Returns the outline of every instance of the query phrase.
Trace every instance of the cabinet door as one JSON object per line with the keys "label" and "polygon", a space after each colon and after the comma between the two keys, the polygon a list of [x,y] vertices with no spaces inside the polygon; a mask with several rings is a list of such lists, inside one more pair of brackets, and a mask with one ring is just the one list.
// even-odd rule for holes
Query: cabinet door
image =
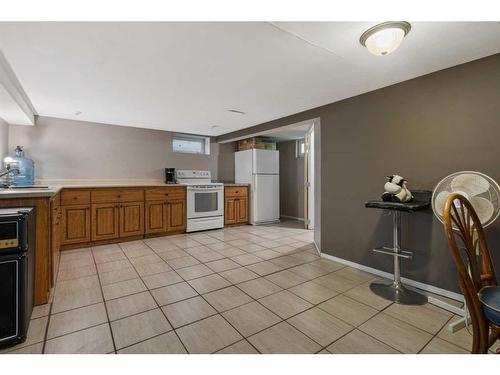
{"label": "cabinet door", "polygon": [[132,202],[130,203],[124,203],[120,205],[120,237],[125,237],[143,235],[144,233],[144,202]]}
{"label": "cabinet door", "polygon": [[60,255],[61,229],[60,221],[61,217],[61,208],[58,206],[52,208],[52,216],[51,221],[52,225],[51,242],[51,255],[52,253],[51,262],[51,286],[54,286],[56,281],[58,272]]}
{"label": "cabinet door", "polygon": [[237,199],[237,222],[240,223],[247,223],[248,221],[248,198],[244,197]]}
{"label": "cabinet door", "polygon": [[112,203],[105,203],[101,204],[92,204],[92,241],[114,239],[119,237],[119,231],[120,227],[119,223],[120,215],[118,204]]}
{"label": "cabinet door", "polygon": [[174,232],[185,231],[186,227],[186,200],[169,200],[166,205],[167,213],[167,232]]}
{"label": "cabinet door", "polygon": [[145,230],[147,234],[157,233],[161,233],[166,232],[167,228],[167,203],[164,201],[150,201],[146,203],[146,228]]}
{"label": "cabinet door", "polygon": [[224,219],[224,223],[227,225],[236,224],[237,222],[237,214],[236,210],[237,208],[236,203],[237,203],[235,198],[225,198]]}
{"label": "cabinet door", "polygon": [[73,206],[66,206],[62,207],[62,239],[61,244],[71,244],[88,242],[91,240],[90,221],[90,205],[75,205]]}

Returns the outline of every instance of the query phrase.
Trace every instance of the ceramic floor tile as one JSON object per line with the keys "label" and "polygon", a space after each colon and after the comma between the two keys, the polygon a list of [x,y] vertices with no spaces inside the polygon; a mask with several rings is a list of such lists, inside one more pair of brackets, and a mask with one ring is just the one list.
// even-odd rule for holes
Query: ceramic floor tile
{"label": "ceramic floor tile", "polygon": [[240,249],[227,245],[225,245],[227,246],[221,249],[213,249],[222,255],[226,257],[233,257],[246,254],[245,252]]}
{"label": "ceramic floor tile", "polygon": [[132,265],[128,259],[123,259],[121,260],[120,260],[104,263],[97,264],[97,269],[99,274],[106,273],[108,272],[121,270],[127,268],[132,268]]}
{"label": "ceramic floor tile", "polygon": [[215,353],[220,354],[258,354],[257,350],[250,344],[245,340],[242,340],[225,348]]}
{"label": "ceramic floor tile", "polygon": [[48,304],[38,305],[33,307],[32,316],[31,314],[31,319],[34,319],[46,316],[48,316],[50,311],[51,305],[50,303],[46,303]]}
{"label": "ceramic floor tile", "polygon": [[51,315],[47,335],[47,339],[49,339],[87,328],[105,323],[108,321],[105,308],[104,303],[100,303],[88,306],[73,310]]}
{"label": "ceramic floor tile", "polygon": [[153,298],[149,292],[144,292],[132,295],[108,301],[106,303],[110,321],[126,317],[127,316],[135,314],[156,308],[157,306]]}
{"label": "ceramic floor tile", "polygon": [[208,275],[213,273],[213,271],[205,265],[203,264],[200,264],[188,267],[177,270],[177,273],[185,280],[189,280],[200,277]]}
{"label": "ceramic floor tile", "polygon": [[99,279],[95,274],[90,276],[86,276],[81,278],[58,282],[55,288],[55,295],[59,295],[70,294],[80,291],[84,289],[95,289],[99,288]]}
{"label": "ceramic floor tile", "polygon": [[404,322],[394,318],[382,312],[372,318],[359,327],[360,330],[404,353],[418,353],[431,339],[433,336],[419,329]]}
{"label": "ceramic floor tile", "polygon": [[137,278],[108,285],[103,285],[102,289],[105,300],[109,300],[122,297],[133,294],[134,294],[148,290],[144,284],[141,279]]}
{"label": "ceramic floor tile", "polygon": [[252,254],[243,254],[245,255],[240,255],[233,257],[229,258],[242,266],[244,266],[256,263],[261,262],[264,260]]}
{"label": "ceramic floor tile", "polygon": [[311,282],[305,282],[307,283],[300,284],[289,289],[289,291],[295,294],[309,302],[313,304],[318,304],[327,300],[337,295],[337,292],[318,284]]}
{"label": "ceramic floor tile", "polygon": [[453,314],[433,305],[429,304],[418,306],[419,305],[414,306],[398,304],[393,304],[383,311],[385,313],[408,323],[414,326],[432,334],[437,334],[438,332],[453,315]]}
{"label": "ceramic floor tile", "polygon": [[253,243],[249,244],[247,244],[238,246],[238,248],[239,248],[244,251],[250,253],[255,253],[259,251],[265,250],[266,248],[260,245]]}
{"label": "ceramic floor tile", "polygon": [[205,264],[215,272],[221,272],[232,269],[238,268],[241,266],[240,265],[233,261],[229,259],[219,259],[221,260],[216,260]]}
{"label": "ceramic floor tile", "polygon": [[265,262],[261,262],[246,266],[246,268],[262,276],[268,275],[277,272],[284,270],[280,267],[268,261],[263,261]]}
{"label": "ceramic floor tile", "polygon": [[425,346],[420,353],[423,354],[469,354],[470,352],[466,350],[447,341],[441,339],[436,337],[431,340],[431,342]]}
{"label": "ceramic floor tile", "polygon": [[282,290],[282,288],[264,278],[260,277],[260,278],[255,279],[241,283],[236,286],[242,290],[253,298],[258,299],[274,293],[278,292]]}
{"label": "ceramic floor tile", "polygon": [[189,353],[213,353],[234,343],[241,340],[242,336],[228,323],[219,315],[216,315],[205,319],[183,327],[176,330],[177,333],[187,349]]}
{"label": "ceramic floor tile", "polygon": [[344,265],[327,259],[322,258],[317,260],[310,263],[312,265],[318,266],[319,267],[325,270],[325,271],[332,272],[339,270],[347,266]]}
{"label": "ceramic floor tile", "polygon": [[262,353],[275,354],[301,354],[314,353],[322,349],[319,345],[286,322],[282,322],[248,338],[248,341]]}
{"label": "ceramic floor tile", "polygon": [[291,255],[287,255],[281,257],[270,260],[272,263],[283,268],[288,268],[292,267],[297,266],[303,263],[302,261],[296,258]]}
{"label": "ceramic floor tile", "polygon": [[329,272],[319,267],[311,264],[309,263],[308,263],[300,265],[291,268],[288,270],[304,278],[309,280],[326,275]]}
{"label": "ceramic floor tile", "polygon": [[327,348],[330,353],[337,354],[399,354],[399,352],[388,345],[356,329],[352,331],[329,346]]}
{"label": "ceramic floor tile", "polygon": [[123,249],[123,251],[127,257],[131,259],[134,258],[147,256],[156,254],[150,248],[145,246],[146,247],[141,248],[129,249]]}
{"label": "ceramic floor tile", "polygon": [[44,341],[45,337],[46,329],[48,321],[48,316],[39,318],[31,320],[29,326],[25,342],[17,345],[13,348],[17,349],[35,344]]}
{"label": "ceramic floor tile", "polygon": [[345,295],[339,295],[319,305],[320,308],[332,315],[343,320],[348,323],[354,326],[357,326],[363,323],[378,313],[378,311],[368,306],[344,296]]}
{"label": "ceramic floor tile", "polygon": [[237,288],[233,286],[226,288],[222,289],[209,293],[205,294],[204,297],[217,311],[222,312],[252,301],[250,297]]}
{"label": "ceramic floor tile", "polygon": [[263,306],[259,302],[254,301],[225,312],[222,314],[224,318],[244,336],[246,337],[254,334],[281,321],[282,319]]}
{"label": "ceramic floor tile", "polygon": [[177,283],[184,281],[177,273],[176,271],[169,271],[165,272],[156,274],[148,276],[142,277],[142,279],[148,288],[149,289],[154,289],[165,286]]}
{"label": "ceramic floor tile", "polygon": [[215,251],[208,249],[208,251],[200,254],[190,254],[193,256],[201,262],[205,263],[217,260],[224,259],[223,255]]}
{"label": "ceramic floor tile", "polygon": [[346,267],[334,272],[337,275],[339,275],[343,277],[359,284],[362,283],[375,279],[378,276],[350,267]]}
{"label": "ceramic floor tile", "polygon": [[264,277],[268,280],[281,287],[286,289],[305,282],[308,280],[294,273],[287,270],[284,270]]}
{"label": "ceramic floor tile", "polygon": [[344,293],[347,297],[363,303],[378,310],[382,310],[393,303],[377,295],[370,290],[370,282],[364,283],[349,290]]}
{"label": "ceramic floor tile", "polygon": [[178,269],[196,265],[201,263],[194,257],[188,255],[188,256],[172,259],[167,261],[167,262],[172,269],[176,270]]}
{"label": "ceramic floor tile", "polygon": [[103,354],[113,352],[114,350],[109,324],[106,323],[98,326],[79,331],[47,341],[45,347],[45,353],[54,354],[79,353],[84,354]]}
{"label": "ceramic floor tile", "polygon": [[202,297],[195,297],[162,307],[163,311],[173,326],[175,328],[206,318],[217,313],[215,309],[208,304]]}
{"label": "ceramic floor tile", "polygon": [[182,344],[175,333],[171,331],[133,345],[125,348],[118,351],[118,354],[185,354],[186,352]]}
{"label": "ceramic floor tile", "polygon": [[199,295],[189,284],[185,282],[180,282],[182,283],[175,284],[161,288],[150,291],[156,301],[161,306],[176,302],[193,297]]}
{"label": "ceramic floor tile", "polygon": [[96,265],[97,264],[127,259],[126,255],[120,250],[118,250],[114,252],[101,252],[97,251],[93,252],[93,253]]}
{"label": "ceramic floor tile", "polygon": [[159,253],[159,255],[163,260],[167,261],[188,256],[189,256],[189,254],[183,250],[179,249],[174,250],[165,252]]}
{"label": "ceramic floor tile", "polygon": [[117,350],[128,346],[169,331],[172,329],[170,325],[160,309],[155,309],[115,321],[111,322],[111,326]]}
{"label": "ceramic floor tile", "polygon": [[276,258],[282,256],[282,254],[278,252],[274,251],[270,249],[266,249],[253,253],[253,254],[265,260],[268,260]]}
{"label": "ceramic floor tile", "polygon": [[299,314],[289,319],[288,322],[300,331],[324,347],[330,344],[353,329],[354,327],[316,307]]}
{"label": "ceramic floor tile", "polygon": [[259,276],[259,275],[243,267],[238,268],[222,272],[219,274],[222,276],[231,283],[236,284],[260,277]]}
{"label": "ceramic floor tile", "polygon": [[74,268],[70,268],[59,270],[58,274],[57,281],[63,281],[80,278],[97,274],[96,266],[92,262],[92,264],[85,266]]}
{"label": "ceramic floor tile", "polygon": [[12,354],[42,354],[44,343],[42,342],[40,343],[39,343],[19,348],[8,351],[5,353]]}
{"label": "ceramic floor tile", "polygon": [[198,293],[203,294],[210,292],[227,287],[231,285],[228,281],[217,274],[212,274],[207,276],[202,277],[188,281],[188,282]]}
{"label": "ceramic floor tile", "polygon": [[458,331],[453,333],[448,330],[448,325],[455,322],[462,318],[458,316],[454,316],[440,331],[437,336],[438,337],[449,342],[466,350],[470,352],[472,348],[472,335],[468,332],[466,328],[463,328]]}
{"label": "ceramic floor tile", "polygon": [[95,288],[93,289],[83,289],[78,291],[74,293],[68,294],[56,295],[55,294],[51,313],[53,314],[64,311],[89,305],[104,301],[102,295],[100,288]]}
{"label": "ceramic floor tile", "polygon": [[258,301],[266,307],[284,319],[288,318],[313,306],[313,305],[299,297],[287,291],[283,291],[268,296],[261,299]]}
{"label": "ceramic floor tile", "polygon": [[168,264],[163,261],[153,264],[144,264],[136,265],[134,266],[138,274],[142,277],[153,275],[166,272],[173,270],[172,269]]}
{"label": "ceramic floor tile", "polygon": [[313,282],[317,283],[331,289],[340,293],[344,292],[358,285],[358,283],[351,280],[345,278],[335,273],[330,273],[330,274],[314,279]]}
{"label": "ceramic floor tile", "polygon": [[107,272],[100,274],[99,278],[100,278],[101,285],[109,285],[115,283],[132,279],[138,278],[139,276],[132,266],[127,268],[124,268],[119,270]]}

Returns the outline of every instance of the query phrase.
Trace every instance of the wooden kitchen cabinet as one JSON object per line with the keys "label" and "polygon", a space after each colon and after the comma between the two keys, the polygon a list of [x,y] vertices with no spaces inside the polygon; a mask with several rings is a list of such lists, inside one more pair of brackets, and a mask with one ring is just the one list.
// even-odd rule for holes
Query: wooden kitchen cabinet
{"label": "wooden kitchen cabinet", "polygon": [[100,203],[96,204],[92,204],[92,241],[106,240],[115,239],[120,237],[120,212],[118,203]]}
{"label": "wooden kitchen cabinet", "polygon": [[186,229],[186,191],[184,187],[167,187],[165,188],[155,188],[147,189],[145,194],[146,198],[146,224],[145,234],[176,233],[184,232]]}
{"label": "wooden kitchen cabinet", "polygon": [[60,204],[60,194],[58,194],[50,199],[51,215],[51,241],[50,250],[51,254],[50,261],[50,276],[51,282],[50,286],[53,287],[56,281],[59,267],[60,252],[61,242],[61,222],[62,212]]}
{"label": "wooden kitchen cabinet", "polygon": [[124,203],[120,205],[120,237],[128,237],[142,235],[144,234],[144,202],[133,202],[129,203]]}
{"label": "wooden kitchen cabinet", "polygon": [[231,186],[229,187],[225,187],[225,197],[224,224],[226,225],[247,224],[249,219],[248,206],[248,186]]}
{"label": "wooden kitchen cabinet", "polygon": [[167,232],[182,232],[186,230],[186,199],[182,200],[169,200],[166,205],[167,213]]}
{"label": "wooden kitchen cabinet", "polygon": [[62,214],[61,221],[61,244],[65,245],[70,244],[84,243],[91,240],[91,226],[90,205],[74,205],[70,206],[64,206],[60,209]]}

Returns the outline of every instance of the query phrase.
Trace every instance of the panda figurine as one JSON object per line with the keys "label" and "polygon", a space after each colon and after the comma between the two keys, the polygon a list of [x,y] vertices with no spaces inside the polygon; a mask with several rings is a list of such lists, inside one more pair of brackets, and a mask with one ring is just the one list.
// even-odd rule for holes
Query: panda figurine
{"label": "panda figurine", "polygon": [[406,202],[410,202],[413,198],[412,194],[406,186],[407,182],[402,176],[396,175],[387,176],[388,182],[385,183],[384,187],[385,191],[382,196],[383,201],[404,203]]}

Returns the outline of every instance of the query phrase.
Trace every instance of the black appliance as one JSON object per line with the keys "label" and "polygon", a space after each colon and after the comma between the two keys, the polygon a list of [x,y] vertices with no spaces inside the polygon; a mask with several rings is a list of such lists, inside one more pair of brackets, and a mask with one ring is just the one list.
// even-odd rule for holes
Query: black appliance
{"label": "black appliance", "polygon": [[175,168],[165,168],[165,183],[168,184],[175,184],[176,182],[175,172]]}
{"label": "black appliance", "polygon": [[32,312],[34,297],[34,275],[35,223],[35,208],[8,208],[0,210],[0,347],[12,346],[25,341]]}

